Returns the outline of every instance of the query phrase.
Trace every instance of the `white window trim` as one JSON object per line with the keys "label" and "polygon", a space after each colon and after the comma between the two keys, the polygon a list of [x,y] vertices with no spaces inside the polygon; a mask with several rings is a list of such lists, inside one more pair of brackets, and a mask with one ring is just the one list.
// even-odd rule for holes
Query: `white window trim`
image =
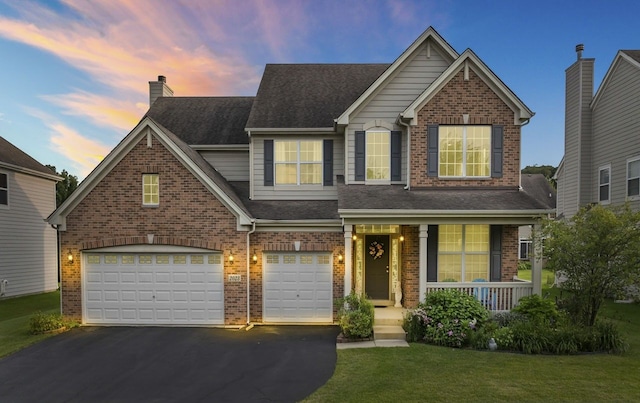
{"label": "white window trim", "polygon": [[640,161],[640,156],[639,156],[627,159],[626,166],[625,188],[625,192],[626,200],[640,200],[640,192],[639,195],[629,196],[629,180],[632,179],[636,179],[635,177],[633,178],[629,178],[629,166],[632,162],[639,161]]}
{"label": "white window trim", "polygon": [[[532,240],[524,238],[520,238],[519,241],[518,259],[521,260],[530,260],[531,254]],[[522,244],[526,244],[528,245],[527,250],[527,256],[525,257],[522,256]]]}
{"label": "white window trim", "polygon": [[0,204],[0,209],[9,209],[10,207],[10,180],[10,176],[8,172],[6,171],[0,171],[0,175],[6,175],[7,188],[0,188],[1,190],[5,190],[7,195],[7,204]]}
{"label": "white window trim", "polygon": [[[376,128],[371,128],[365,131],[365,183],[372,184],[391,184],[391,131],[385,128],[375,127]],[[367,175],[368,169],[367,161],[369,153],[368,138],[370,132],[375,133],[388,133],[389,142],[388,146],[389,156],[388,161],[389,173],[387,179],[368,179]]]}
{"label": "white window trim", "polygon": [[[323,144],[323,140],[274,140],[273,172],[274,186],[285,188],[288,186],[291,187],[319,187],[323,186],[323,171],[324,167]],[[295,162],[296,166],[296,183],[286,183],[278,184],[277,179],[276,168],[278,164],[294,164],[294,162],[278,161],[276,158],[276,146],[278,142],[295,142],[297,146],[297,157]],[[316,162],[303,162],[300,160],[301,146],[301,142],[316,142],[320,143],[321,155],[320,161]],[[320,183],[301,183],[301,174],[300,169],[301,165],[306,165],[309,164],[319,164],[321,168]]]}
{"label": "white window trim", "polygon": [[[490,179],[491,177],[492,158],[491,139],[492,134],[491,130],[491,126],[487,125],[438,125],[438,131],[442,127],[462,127],[463,154],[462,159],[462,176],[447,176],[441,175],[440,168],[441,167],[440,160],[441,147],[440,146],[440,133],[438,133],[438,177],[446,179]],[[488,163],[489,171],[489,175],[485,176],[467,176],[466,171],[467,165],[466,161],[467,153],[467,127],[478,127],[480,126],[485,126],[490,128],[489,135],[490,144],[489,151],[489,159]]]}
{"label": "white window trim", "polygon": [[[159,206],[160,194],[160,181],[159,174],[155,173],[147,173],[142,175],[142,193],[142,205],[145,207],[157,207]],[[145,183],[144,178],[147,176],[157,176],[158,180],[158,202],[156,203],[145,203]]]}
{"label": "white window trim", "polygon": [[490,280],[491,272],[491,228],[487,225],[489,228],[489,249],[485,252],[466,252],[466,233],[467,225],[474,225],[472,224],[458,224],[462,226],[462,238],[461,251],[451,252],[450,251],[442,252],[441,253],[439,245],[437,253],[439,255],[461,255],[461,282],[466,282],[465,279],[466,273],[465,269],[466,265],[466,256],[469,255],[486,256],[488,257],[487,262],[488,262],[487,269],[487,279]]}
{"label": "white window trim", "polygon": [[[598,182],[598,196],[597,196],[599,204],[607,205],[611,203],[611,187],[612,177],[611,164],[607,164],[598,168],[598,174],[597,172]],[[609,185],[607,198],[606,200],[600,200],[600,188],[605,185]],[[600,176],[602,170],[608,170],[609,174],[609,182],[606,184],[601,183],[600,181],[601,175]]]}

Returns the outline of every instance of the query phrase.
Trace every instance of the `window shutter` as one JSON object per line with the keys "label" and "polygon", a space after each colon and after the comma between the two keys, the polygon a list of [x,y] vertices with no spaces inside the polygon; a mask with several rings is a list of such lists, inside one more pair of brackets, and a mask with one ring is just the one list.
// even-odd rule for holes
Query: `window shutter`
{"label": "window shutter", "polygon": [[274,145],[273,140],[264,140],[264,186],[274,186]]}
{"label": "window shutter", "polygon": [[498,225],[492,225],[490,228],[490,281],[495,282],[501,282],[501,262],[502,240],[502,226]]}
{"label": "window shutter", "polygon": [[504,126],[492,126],[492,133],[491,144],[492,149],[491,172],[491,177],[495,178],[499,178],[503,176],[503,134]]}
{"label": "window shutter", "polygon": [[438,225],[428,225],[427,252],[427,282],[437,282],[438,251]]}
{"label": "window shutter", "polygon": [[355,134],[355,180],[360,181],[365,181],[365,131],[356,131]]}
{"label": "window shutter", "polygon": [[401,171],[402,139],[402,131],[391,131],[391,181],[401,181]]}
{"label": "window shutter", "polygon": [[427,128],[428,143],[427,160],[427,175],[437,177],[438,175],[438,167],[439,163],[438,158],[438,149],[439,137],[438,133],[439,127],[438,125],[428,125]]}
{"label": "window shutter", "polygon": [[333,140],[329,139],[325,139],[323,142],[323,186],[333,186]]}

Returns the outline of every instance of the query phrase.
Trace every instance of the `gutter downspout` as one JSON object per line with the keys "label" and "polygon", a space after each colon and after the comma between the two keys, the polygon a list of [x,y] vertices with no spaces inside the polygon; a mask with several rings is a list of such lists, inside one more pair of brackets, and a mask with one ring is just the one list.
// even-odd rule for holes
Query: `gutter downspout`
{"label": "gutter downspout", "polygon": [[[522,167],[519,172],[519,191],[521,191],[523,190],[521,178],[522,178],[522,172],[521,174],[522,169]],[[530,117],[520,124],[520,126],[521,128],[529,124],[530,122]],[[520,136],[521,139],[520,144],[520,156],[522,156],[522,133],[521,131]]]}
{"label": "gutter downspout", "polygon": [[61,271],[62,269],[61,246],[61,240],[59,226],[60,225],[50,224],[51,227],[56,230],[57,249],[58,267],[57,273],[60,280],[59,289],[60,287],[60,313],[64,315],[62,308],[62,275]]}
{"label": "gutter downspout", "polygon": [[401,116],[398,116],[396,122],[401,125],[407,128],[407,154],[406,165],[407,163],[406,170],[406,179],[407,185],[403,188],[406,190],[410,190],[410,178],[411,174],[410,165],[411,135],[410,125],[402,121]]}
{"label": "gutter downspout", "polygon": [[247,300],[246,302],[247,304],[246,308],[247,312],[247,321],[246,319],[247,326],[246,330],[250,330],[251,326],[250,325],[250,268],[251,263],[250,244],[250,235],[254,233],[256,229],[255,219],[252,219],[252,229],[247,233],[246,242],[246,249],[247,251],[246,256],[247,270],[246,274]]}

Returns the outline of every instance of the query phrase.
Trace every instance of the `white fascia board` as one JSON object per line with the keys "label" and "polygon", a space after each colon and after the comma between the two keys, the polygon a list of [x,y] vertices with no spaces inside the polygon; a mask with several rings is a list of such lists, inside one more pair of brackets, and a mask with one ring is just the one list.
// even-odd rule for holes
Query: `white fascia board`
{"label": "white fascia board", "polygon": [[38,177],[51,180],[57,182],[62,180],[63,178],[57,175],[44,173],[23,167],[11,164],[4,162],[0,162],[0,169],[4,169],[16,172]]}
{"label": "white fascia board", "polygon": [[403,64],[426,40],[430,38],[443,49],[448,56],[455,61],[460,55],[431,27],[429,27],[385,70],[381,76],[377,78],[372,85],[367,88],[363,94],[340,115],[335,121],[337,125],[348,125],[350,115],[357,109],[371,96],[377,91],[381,85],[385,82],[395,73],[399,66]]}
{"label": "white fascia board", "polygon": [[526,217],[543,216],[554,212],[555,210],[551,209],[529,210],[402,210],[358,209],[339,209],[338,212],[341,218],[354,218],[363,217],[386,218],[394,218],[398,217],[417,218],[446,217],[476,217],[497,218]]}
{"label": "white fascia board", "polygon": [[633,66],[640,69],[640,63],[629,56],[625,53],[619,50],[614,59],[612,63],[608,69],[591,103],[592,110],[595,109],[598,102],[601,97],[601,93],[603,93],[609,82],[611,77],[615,72],[621,60],[625,60]]}
{"label": "white fascia board", "polygon": [[313,220],[280,220],[256,219],[256,232],[342,232],[342,220],[323,220],[319,219]]}
{"label": "white fascia board", "polygon": [[81,250],[84,253],[209,253],[218,252],[217,250],[213,250],[201,248],[189,247],[170,245],[144,244],[137,245],[127,245],[112,247],[107,247]]}
{"label": "white fascia board", "polygon": [[249,144],[230,144],[228,145],[190,145],[191,148],[197,151],[249,151]]}
{"label": "white fascia board", "polygon": [[331,132],[335,132],[335,127],[322,127],[320,128],[245,128],[245,131],[251,132],[251,135],[269,134],[278,133],[308,134],[325,134]]}
{"label": "white fascia board", "polygon": [[514,123],[518,124],[531,118],[535,115],[482,61],[472,50],[468,49],[452,64],[419,96],[400,114],[400,118],[412,122],[409,124],[416,125],[413,121],[417,115],[417,112],[437,94],[459,71],[463,69],[466,61],[470,61],[476,72],[490,87],[514,112]]}

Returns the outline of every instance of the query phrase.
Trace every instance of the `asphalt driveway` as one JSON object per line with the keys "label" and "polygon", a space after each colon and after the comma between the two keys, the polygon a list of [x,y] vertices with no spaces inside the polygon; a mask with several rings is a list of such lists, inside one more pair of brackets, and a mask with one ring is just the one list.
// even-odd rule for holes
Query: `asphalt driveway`
{"label": "asphalt driveway", "polygon": [[102,327],[77,328],[54,337],[0,360],[0,402],[146,402],[297,401],[303,399],[325,383],[332,376],[336,361],[335,342],[339,329],[332,326],[257,326],[249,331],[202,328]]}

